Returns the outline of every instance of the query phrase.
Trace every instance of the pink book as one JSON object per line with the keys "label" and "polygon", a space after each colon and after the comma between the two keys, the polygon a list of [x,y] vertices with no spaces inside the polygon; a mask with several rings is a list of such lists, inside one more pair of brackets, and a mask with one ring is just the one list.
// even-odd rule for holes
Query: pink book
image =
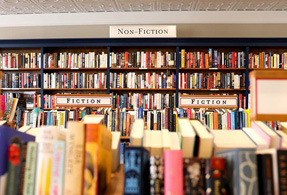
{"label": "pink book", "polygon": [[183,162],[182,151],[180,150],[165,150],[164,153],[164,195],[183,195]]}
{"label": "pink book", "polygon": [[270,147],[271,144],[271,137],[264,131],[254,122],[252,120],[251,124],[251,128],[261,137],[269,144]]}

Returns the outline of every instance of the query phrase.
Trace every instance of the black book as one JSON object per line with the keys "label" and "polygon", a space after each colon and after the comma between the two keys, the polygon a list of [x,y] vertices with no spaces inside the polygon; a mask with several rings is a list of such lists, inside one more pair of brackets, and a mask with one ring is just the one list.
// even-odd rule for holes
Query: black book
{"label": "black book", "polygon": [[124,169],[125,173],[124,172],[125,177],[124,184],[124,194],[127,195],[145,195],[150,193],[149,167],[150,167],[149,163],[149,159],[150,157],[149,153],[145,148],[141,147],[126,147],[125,150],[125,165]]}
{"label": "black book", "polygon": [[282,195],[287,194],[287,150],[277,150],[277,154],[278,172],[279,190],[279,194]]}
{"label": "black book", "polygon": [[161,130],[161,124],[162,118],[161,117],[161,113],[159,110],[157,113],[157,130]]}
{"label": "black book", "polygon": [[150,124],[150,130],[155,130],[153,129],[154,123],[153,125],[154,121],[154,116],[153,112],[151,112],[150,117],[151,117]]}
{"label": "black book", "polygon": [[168,125],[169,123],[169,128],[168,128],[170,132],[173,130],[173,108],[169,108],[168,112],[170,113],[168,115],[169,117],[168,121],[169,119],[168,123],[169,121]]}
{"label": "black book", "polygon": [[271,154],[257,154],[257,165],[258,183],[258,191],[260,195],[273,195],[274,193],[273,174],[273,165],[272,158]]}
{"label": "black book", "polygon": [[173,114],[173,126],[172,131],[175,132],[176,132],[176,114]]}

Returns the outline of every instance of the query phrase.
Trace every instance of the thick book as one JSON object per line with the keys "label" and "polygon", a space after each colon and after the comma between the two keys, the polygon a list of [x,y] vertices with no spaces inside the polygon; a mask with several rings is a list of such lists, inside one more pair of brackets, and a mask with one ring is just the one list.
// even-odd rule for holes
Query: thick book
{"label": "thick book", "polygon": [[52,163],[51,182],[50,191],[50,195],[63,195],[64,178],[65,160],[65,151],[66,145],[64,141],[57,141],[53,143],[53,150]]}
{"label": "thick book", "polygon": [[49,195],[50,193],[50,186],[52,165],[53,147],[53,143],[56,141],[65,141],[65,132],[59,129],[55,126],[43,126],[40,128],[39,137],[39,143],[37,159],[36,181],[35,190],[35,194],[42,195]]}
{"label": "thick book", "polygon": [[35,183],[36,169],[37,159],[38,143],[34,142],[28,142],[27,147],[27,153],[25,170],[24,183],[24,190],[23,195],[34,195],[35,187]]}
{"label": "thick book", "polygon": [[205,160],[200,158],[184,158],[183,160],[184,166],[183,164],[184,172],[184,194],[187,195],[205,195]]}
{"label": "thick book", "polygon": [[8,171],[8,150],[11,140],[16,136],[20,138],[22,142],[35,141],[35,137],[18,131],[11,128],[7,126],[0,126],[0,195],[5,194],[6,186]]}
{"label": "thick book", "polygon": [[171,194],[182,195],[184,194],[183,189],[184,189],[183,182],[184,177],[183,176],[183,154],[181,150],[167,150],[165,151],[164,152],[164,194]]}
{"label": "thick book", "polygon": [[149,164],[150,158],[149,153],[145,148],[141,147],[126,147],[125,152],[125,163],[124,167],[125,173],[124,172],[125,177],[124,184],[124,194],[127,195],[135,195],[133,194],[141,195],[145,195],[150,193],[149,174],[149,168],[150,162]]}
{"label": "thick book", "polygon": [[273,168],[272,155],[270,154],[257,154],[257,166],[258,180],[259,194],[262,195],[273,195],[274,193],[274,189],[273,172]]}
{"label": "thick book", "polygon": [[157,156],[151,156],[150,159],[150,195],[163,195],[164,193],[164,188],[163,181],[164,183],[163,176],[164,176],[163,169],[163,157]]}
{"label": "thick book", "polygon": [[64,189],[64,194],[77,195],[82,193],[82,182],[83,175],[84,153],[84,147],[85,131],[85,127],[83,122],[79,121],[70,121],[67,123],[66,146],[65,160]]}
{"label": "thick book", "polygon": [[116,172],[118,169],[120,165],[120,132],[112,132],[112,172]]}
{"label": "thick book", "polygon": [[150,131],[150,156],[162,156],[163,154],[163,144],[162,135],[161,131]]}
{"label": "thick book", "polygon": [[131,130],[130,138],[131,144],[131,146],[142,146],[143,142],[142,144],[142,140],[144,131],[144,120],[142,119],[136,119],[133,123]]}
{"label": "thick book", "polygon": [[269,147],[269,143],[264,139],[255,131],[251,128],[243,128],[242,131],[246,133],[245,134],[256,144],[257,149],[268,149]]}
{"label": "thick book", "polygon": [[251,148],[244,148],[246,149],[240,148],[242,149],[234,149],[222,151],[215,154],[217,157],[221,157],[226,159],[227,171],[228,185],[228,189],[227,194],[233,195],[237,194],[254,195],[258,195],[258,184],[257,167],[257,163],[256,158],[255,149]]}

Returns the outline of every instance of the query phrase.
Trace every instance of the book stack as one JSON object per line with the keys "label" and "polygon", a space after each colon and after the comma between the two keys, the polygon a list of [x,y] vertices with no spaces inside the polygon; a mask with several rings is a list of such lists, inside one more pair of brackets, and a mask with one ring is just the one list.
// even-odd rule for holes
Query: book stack
{"label": "book stack", "polygon": [[162,72],[159,74],[155,72],[139,73],[134,72],[131,72],[127,73],[110,73],[110,87],[113,88],[139,88],[139,89],[143,88],[152,89],[171,88],[175,88],[176,84],[176,77],[174,73],[169,74],[167,73]]}
{"label": "book stack", "polygon": [[214,73],[179,73],[179,89],[244,89],[245,87],[245,73],[239,74],[235,74],[234,72],[228,73],[216,72],[212,72]]}
{"label": "book stack", "polygon": [[127,52],[111,52],[110,55],[110,67],[122,67],[129,68],[127,67],[148,68],[152,68],[171,67],[175,67],[176,63],[175,64],[176,58],[176,52],[172,52],[156,51],[155,52],[149,51],[143,51],[131,52],[125,51]]}
{"label": "book stack", "polygon": [[255,53],[251,52],[250,54],[249,52],[249,68],[286,68],[287,66],[287,54],[286,52],[281,54],[273,54],[270,52],[266,52],[262,51],[264,52]]}
{"label": "book stack", "polygon": [[41,77],[39,73],[4,73],[2,78],[1,81],[1,87],[4,88],[40,88],[41,86]]}
{"label": "book stack", "polygon": [[41,68],[41,53],[33,52],[29,52],[31,53],[1,53],[0,56],[0,68],[3,69],[9,69],[28,68]]}
{"label": "book stack", "polygon": [[104,52],[85,52],[75,53],[67,52],[64,52],[60,53],[45,53],[43,57],[44,64],[44,68],[72,68],[70,69],[77,68],[107,68],[107,54]]}
{"label": "book stack", "polygon": [[43,79],[44,84],[44,88],[95,88],[106,88],[107,78],[106,74],[104,73],[95,73],[91,74],[87,73],[44,73],[44,81]]}
{"label": "book stack", "polygon": [[180,67],[183,68],[241,68],[245,67],[244,62],[244,57],[245,55],[243,51],[237,52],[236,51],[230,52],[219,52],[218,50],[214,50],[210,47],[207,52],[197,51],[190,52],[185,50],[186,49],[182,49],[180,53],[181,60],[180,61]]}

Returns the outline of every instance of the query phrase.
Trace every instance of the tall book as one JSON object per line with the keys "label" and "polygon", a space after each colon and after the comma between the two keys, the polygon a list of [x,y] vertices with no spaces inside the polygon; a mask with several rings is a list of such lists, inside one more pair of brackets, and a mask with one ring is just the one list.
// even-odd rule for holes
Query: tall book
{"label": "tall book", "polygon": [[127,147],[125,150],[125,163],[124,167],[125,172],[124,189],[124,194],[127,195],[133,194],[141,195],[145,195],[150,193],[149,176],[149,164],[150,158],[149,153],[145,148],[141,147]]}
{"label": "tall book", "polygon": [[79,121],[69,121],[67,124],[66,146],[65,161],[65,169],[64,190],[64,194],[77,195],[82,193],[82,185],[84,158],[84,151],[85,127],[83,122]]}
{"label": "tall book", "polygon": [[273,172],[273,168],[272,155],[270,154],[257,154],[257,170],[258,176],[259,194],[262,195],[273,195],[274,193],[274,189]]}
{"label": "tall book", "polygon": [[40,130],[39,137],[39,143],[37,160],[36,181],[35,190],[35,194],[42,195],[49,195],[50,193],[50,188],[52,164],[53,148],[53,143],[57,141],[65,141],[65,132],[59,129],[55,126],[42,126]]}
{"label": "tall book", "polygon": [[164,151],[164,194],[170,194],[183,195],[183,187],[184,189],[183,182],[183,155],[181,150],[168,150]]}
{"label": "tall book", "polygon": [[35,185],[36,166],[37,162],[37,157],[38,143],[34,142],[28,142],[27,147],[27,154],[25,170],[24,185],[24,195],[34,195]]}
{"label": "tall book", "polygon": [[229,191],[226,193],[231,195],[235,194],[258,195],[258,188],[257,165],[255,152],[255,149],[242,148],[240,149],[234,149],[217,152],[216,155],[218,157],[222,157],[226,159],[228,179],[228,187]]}

